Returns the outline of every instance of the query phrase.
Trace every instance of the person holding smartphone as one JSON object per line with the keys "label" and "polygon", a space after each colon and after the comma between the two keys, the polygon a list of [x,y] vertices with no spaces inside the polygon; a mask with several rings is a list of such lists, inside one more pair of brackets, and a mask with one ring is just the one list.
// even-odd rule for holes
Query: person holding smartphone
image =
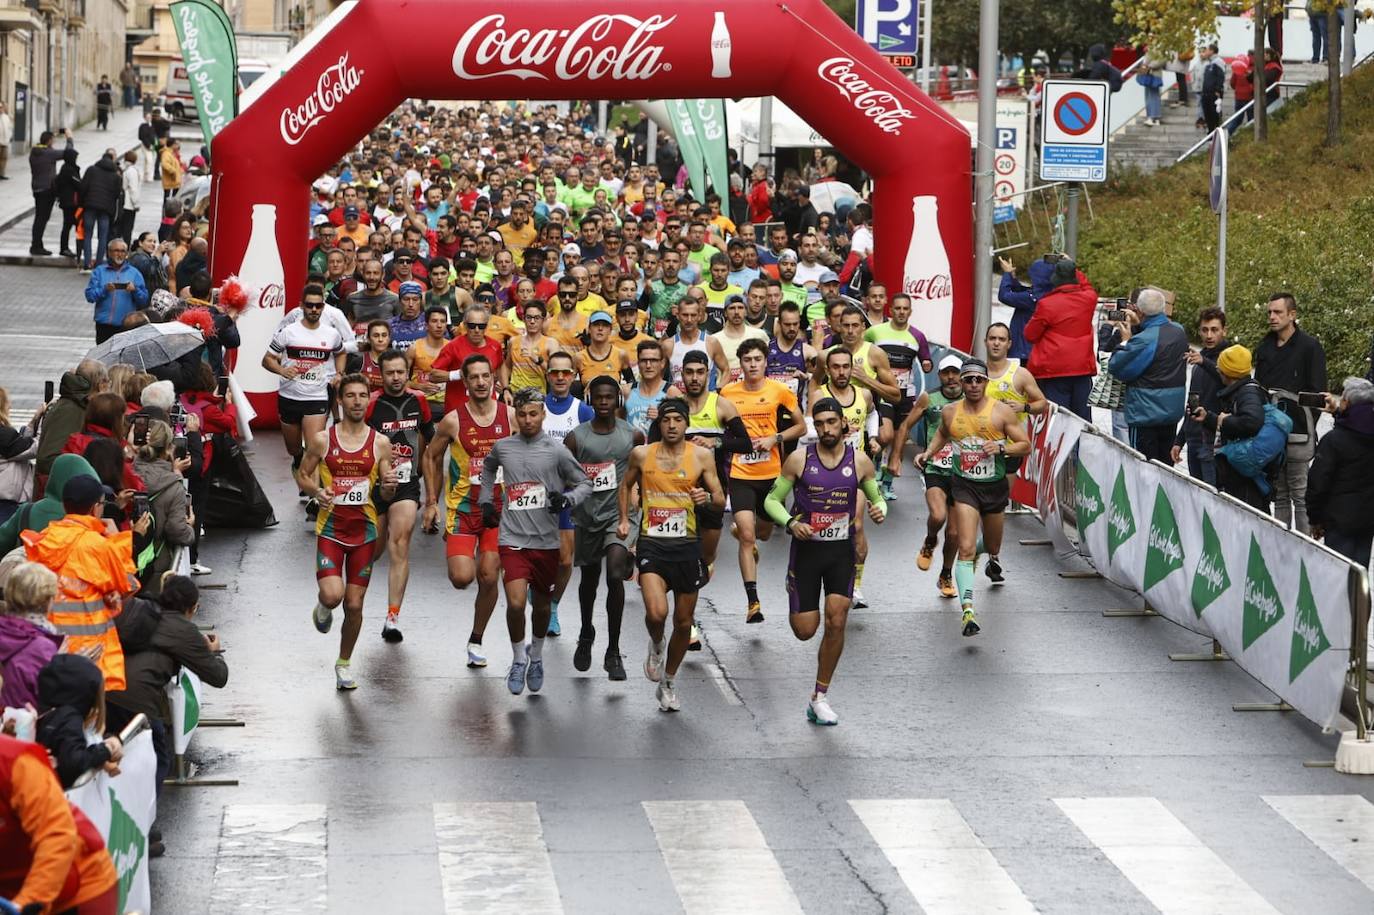
{"label": "person holding smartphone", "polygon": [[129,246],[123,239],[115,239],[107,246],[107,260],[92,270],[85,292],[86,300],[94,306],[95,335],[97,344],[102,343],[123,329],[123,321],[134,311],[144,308],[149,303],[149,293],[142,273],[128,261]]}

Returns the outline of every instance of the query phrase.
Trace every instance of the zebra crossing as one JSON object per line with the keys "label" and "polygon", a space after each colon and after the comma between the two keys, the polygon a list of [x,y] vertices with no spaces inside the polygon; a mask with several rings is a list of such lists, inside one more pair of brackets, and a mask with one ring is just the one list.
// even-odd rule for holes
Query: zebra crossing
{"label": "zebra crossing", "polygon": [[[648,800],[634,806],[645,830],[624,841],[652,836],[652,848],[602,851],[603,855],[634,854],[646,877],[632,888],[614,885],[632,871],[614,867],[599,871],[573,866],[568,860],[595,850],[567,840],[567,818],[583,815],[566,804],[523,801],[437,802],[417,821],[433,827],[417,874],[432,873],[440,888],[443,911],[551,915],[584,907],[568,905],[569,891],[578,880],[602,881],[595,891],[621,904],[600,907],[604,911],[637,911],[645,907],[630,900],[661,895],[653,907],[694,913],[786,913],[837,911],[835,900],[797,885],[795,836],[773,844],[748,804],[739,800]],[[836,820],[852,813],[854,822],[833,824],[844,840],[815,836],[815,849],[842,845],[859,881],[906,889],[888,893],[880,905],[886,911],[922,911],[930,915],[1107,910],[1108,900],[1086,910],[1081,894],[1072,902],[1046,895],[1044,882],[1028,893],[1005,864],[1010,851],[974,828],[954,800],[940,798],[863,798],[836,807]],[[1152,797],[1050,797],[1045,809],[1066,822],[1030,824],[1050,835],[1080,837],[1093,852],[1091,864],[1108,870],[1139,894],[1130,910],[1176,915],[1294,911],[1291,898],[1281,907],[1266,899],[1228,860],[1232,848],[1212,849],[1163,800]],[[232,804],[224,806],[207,911],[305,913],[347,910],[352,901],[330,897],[331,866],[348,866],[331,861],[330,840],[367,824],[333,815],[325,804]],[[1315,913],[1374,912],[1374,803],[1360,795],[1283,795],[1254,799],[1268,841],[1280,849],[1273,866],[1301,859],[1310,865],[1283,875]],[[1348,878],[1361,883],[1334,903],[1324,896],[1330,883]],[[1314,846],[1331,867],[1310,867]],[[652,875],[664,873],[667,886],[655,891]]]}

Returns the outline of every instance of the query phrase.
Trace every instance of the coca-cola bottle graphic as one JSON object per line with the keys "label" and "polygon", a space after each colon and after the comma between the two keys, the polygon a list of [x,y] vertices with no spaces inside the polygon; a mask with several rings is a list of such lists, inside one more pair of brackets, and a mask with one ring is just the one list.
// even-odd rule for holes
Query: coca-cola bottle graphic
{"label": "coca-cola bottle graphic", "polygon": [[726,14],[722,11],[715,11],[714,16],[714,23],[711,35],[712,78],[727,79],[732,77],[731,62],[731,38],[728,26],[726,22]]}
{"label": "coca-cola bottle graphic", "polygon": [[273,394],[277,391],[279,378],[262,367],[261,362],[274,333],[285,313],[284,270],[278,248],[276,234],[276,206],[271,204],[254,204],[251,236],[238,274],[240,281],[249,294],[249,302],[237,321],[241,341],[233,374],[244,392],[251,395]]}
{"label": "coca-cola bottle graphic", "polygon": [[949,260],[939,227],[937,198],[931,195],[913,197],[913,229],[904,265],[902,290],[911,297],[913,309],[911,323],[926,334],[930,340],[946,343],[950,342],[954,302]]}

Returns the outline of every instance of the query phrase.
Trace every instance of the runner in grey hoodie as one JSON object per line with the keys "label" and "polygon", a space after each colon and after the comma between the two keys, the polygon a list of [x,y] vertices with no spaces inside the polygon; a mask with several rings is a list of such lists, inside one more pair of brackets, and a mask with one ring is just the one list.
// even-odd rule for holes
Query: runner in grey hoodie
{"label": "runner in grey hoodie", "polygon": [[[529,387],[515,393],[514,404],[517,434],[498,440],[484,460],[479,501],[486,526],[499,526],[499,546],[507,605],[507,623],[514,659],[507,676],[507,687],[518,696],[528,683],[531,693],[540,691],[544,679],[542,652],[551,612],[551,600],[558,573],[559,543],[558,512],[577,505],[591,496],[593,485],[570,450],[542,431],[545,409],[543,392]],[[493,484],[498,468],[504,473],[502,511],[496,512]],[[532,600],[531,641],[527,649],[525,643],[525,609],[527,596]]]}

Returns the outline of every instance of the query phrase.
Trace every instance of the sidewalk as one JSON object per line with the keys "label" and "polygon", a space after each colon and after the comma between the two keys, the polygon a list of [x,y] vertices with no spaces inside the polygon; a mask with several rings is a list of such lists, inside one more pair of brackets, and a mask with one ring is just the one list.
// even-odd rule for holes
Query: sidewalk
{"label": "sidewalk", "polygon": [[[70,267],[73,262],[61,257],[31,257],[29,252],[34,204],[28,156],[11,158],[7,172],[9,180],[0,182],[0,263]],[[93,121],[73,132],[74,147],[79,153],[78,163],[83,171],[97,160],[106,148],[114,148],[119,155],[138,145],[137,132],[142,120],[141,110],[117,108],[111,115],[109,130],[96,130]],[[59,250],[59,238],[62,221],[61,211],[55,206],[44,239],[45,247],[55,252]],[[146,222],[144,208],[149,205],[160,205],[161,195],[160,186],[154,191],[145,183],[140,204],[138,227]],[[161,217],[156,206],[152,208],[152,225],[156,225]],[[58,135],[53,144],[61,148],[66,142]]]}

